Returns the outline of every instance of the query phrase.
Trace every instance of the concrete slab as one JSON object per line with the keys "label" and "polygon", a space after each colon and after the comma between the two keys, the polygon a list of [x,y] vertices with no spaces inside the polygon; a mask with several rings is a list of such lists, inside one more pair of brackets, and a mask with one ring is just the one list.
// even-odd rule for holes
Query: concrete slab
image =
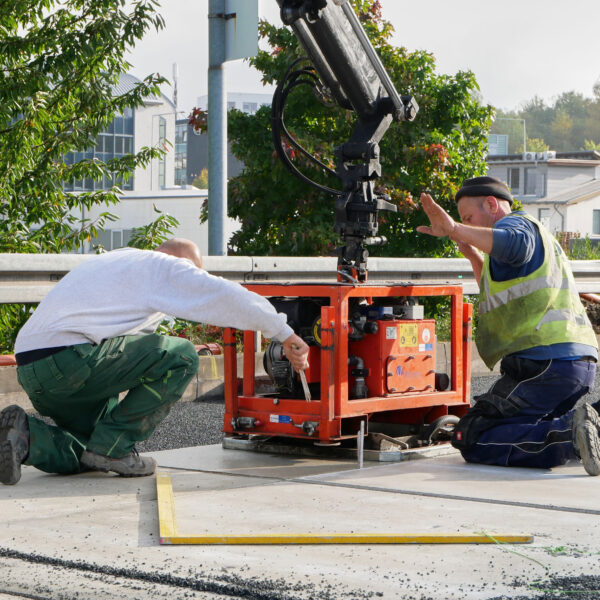
{"label": "concrete slab", "polygon": [[[550,575],[596,575],[600,570],[600,520],[595,512],[600,502],[600,478],[586,477],[578,464],[547,472],[465,465],[457,456],[386,465],[371,463],[359,472],[354,462],[260,455],[209,446],[154,454],[171,475],[180,533],[273,531],[444,532],[522,532],[535,534],[534,544],[523,546],[477,545],[427,546],[159,546],[155,478],[127,479],[96,473],[65,477],[44,474],[27,466],[17,487],[0,486],[0,511],[5,525],[0,529],[0,596],[50,598],[252,598],[266,600],[374,598],[443,599],[539,598],[531,586],[536,580],[550,586]],[[543,508],[546,501],[555,505],[555,511]],[[523,505],[500,503],[505,500],[522,501]]]}
{"label": "concrete slab", "polygon": [[356,468],[356,459],[339,459],[325,460],[307,457],[276,455],[268,455],[236,450],[224,449],[219,445],[193,447],[149,453],[158,463],[160,467],[183,469],[192,471],[196,470],[209,473],[226,473],[230,475],[241,475],[257,477],[290,479],[312,475],[317,475],[342,471]]}
{"label": "concrete slab", "polygon": [[526,504],[549,508],[556,507],[561,510],[586,511],[600,516],[600,478],[591,477],[586,474],[580,463],[574,461],[551,470],[508,468],[465,463],[459,454],[439,458],[433,461],[414,461],[394,467],[381,466],[371,469],[312,478],[316,481],[379,489],[407,494],[433,495],[468,500],[482,500],[498,503],[510,503],[517,507]]}

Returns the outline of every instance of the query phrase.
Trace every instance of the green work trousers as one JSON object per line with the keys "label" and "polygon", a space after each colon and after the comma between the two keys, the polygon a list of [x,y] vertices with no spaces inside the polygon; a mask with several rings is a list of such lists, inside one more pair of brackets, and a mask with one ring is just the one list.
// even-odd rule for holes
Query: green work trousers
{"label": "green work trousers", "polygon": [[[46,472],[68,474],[84,471],[78,460],[85,449],[98,454],[120,458],[131,452],[136,442],[147,439],[161,420],[165,418],[171,407],[183,394],[187,385],[198,370],[198,356],[192,343],[184,339],[153,334],[140,336],[123,336],[109,339],[97,345],[81,344],[71,346],[55,354],[17,368],[18,381],[27,393],[35,409],[42,415],[51,417],[57,426],[52,426],[37,418],[29,416],[30,440],[29,454],[25,463]],[[126,391],[127,395],[119,402],[119,394]]]}

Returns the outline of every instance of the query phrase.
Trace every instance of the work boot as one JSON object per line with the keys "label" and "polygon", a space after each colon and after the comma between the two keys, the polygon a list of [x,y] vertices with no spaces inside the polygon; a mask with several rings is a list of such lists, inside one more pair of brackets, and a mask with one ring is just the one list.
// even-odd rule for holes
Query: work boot
{"label": "work boot", "polygon": [[21,479],[21,465],[28,455],[29,451],[29,427],[27,417],[25,411],[17,405],[11,405],[0,412],[0,483],[7,485],[14,485]]}
{"label": "work boot", "polygon": [[588,404],[583,404],[575,409],[573,420],[573,443],[576,452],[581,459],[584,467],[587,473],[592,476],[596,476],[600,475],[600,417],[594,408]]}
{"label": "work boot", "polygon": [[124,477],[140,477],[152,475],[155,471],[156,467],[156,461],[148,457],[141,457],[135,449],[130,453],[123,457],[117,458],[105,456],[88,451],[83,452],[80,459],[80,463],[84,466],[92,470],[107,472],[112,471]]}

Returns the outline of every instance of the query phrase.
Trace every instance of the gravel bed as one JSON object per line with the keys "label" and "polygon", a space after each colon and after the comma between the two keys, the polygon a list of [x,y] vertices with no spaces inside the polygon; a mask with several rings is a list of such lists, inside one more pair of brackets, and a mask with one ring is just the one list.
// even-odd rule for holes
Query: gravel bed
{"label": "gravel bed", "polygon": [[195,446],[217,444],[221,443],[223,437],[224,401],[219,399],[202,400],[179,402],[174,405],[166,418],[159,424],[150,438],[143,442],[139,442],[135,445],[139,452],[148,452]]}

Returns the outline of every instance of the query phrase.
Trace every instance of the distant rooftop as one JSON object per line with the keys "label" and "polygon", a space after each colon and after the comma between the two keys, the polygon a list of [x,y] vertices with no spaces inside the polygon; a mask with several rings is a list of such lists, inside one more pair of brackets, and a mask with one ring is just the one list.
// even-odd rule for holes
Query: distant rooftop
{"label": "distant rooftop", "polygon": [[529,198],[520,200],[525,204],[551,204],[570,205],[585,201],[600,196],[600,180],[594,179],[581,185],[574,187],[562,192],[549,196],[538,198]]}
{"label": "distant rooftop", "polygon": [[[116,97],[127,93],[134,89],[139,84],[143,82],[140,79],[129,73],[125,73],[121,75],[117,84],[113,86],[113,92]],[[168,97],[163,94],[159,96],[153,95],[148,97],[144,100],[145,104],[161,104],[166,102],[175,108],[174,104]]]}
{"label": "distant rooftop", "polygon": [[[591,161],[600,161],[600,151],[594,150],[590,151],[586,150],[580,151],[556,152],[554,158],[548,160],[568,160]],[[518,161],[524,160],[522,152],[517,154],[497,155],[488,155],[486,159],[489,162]]]}

